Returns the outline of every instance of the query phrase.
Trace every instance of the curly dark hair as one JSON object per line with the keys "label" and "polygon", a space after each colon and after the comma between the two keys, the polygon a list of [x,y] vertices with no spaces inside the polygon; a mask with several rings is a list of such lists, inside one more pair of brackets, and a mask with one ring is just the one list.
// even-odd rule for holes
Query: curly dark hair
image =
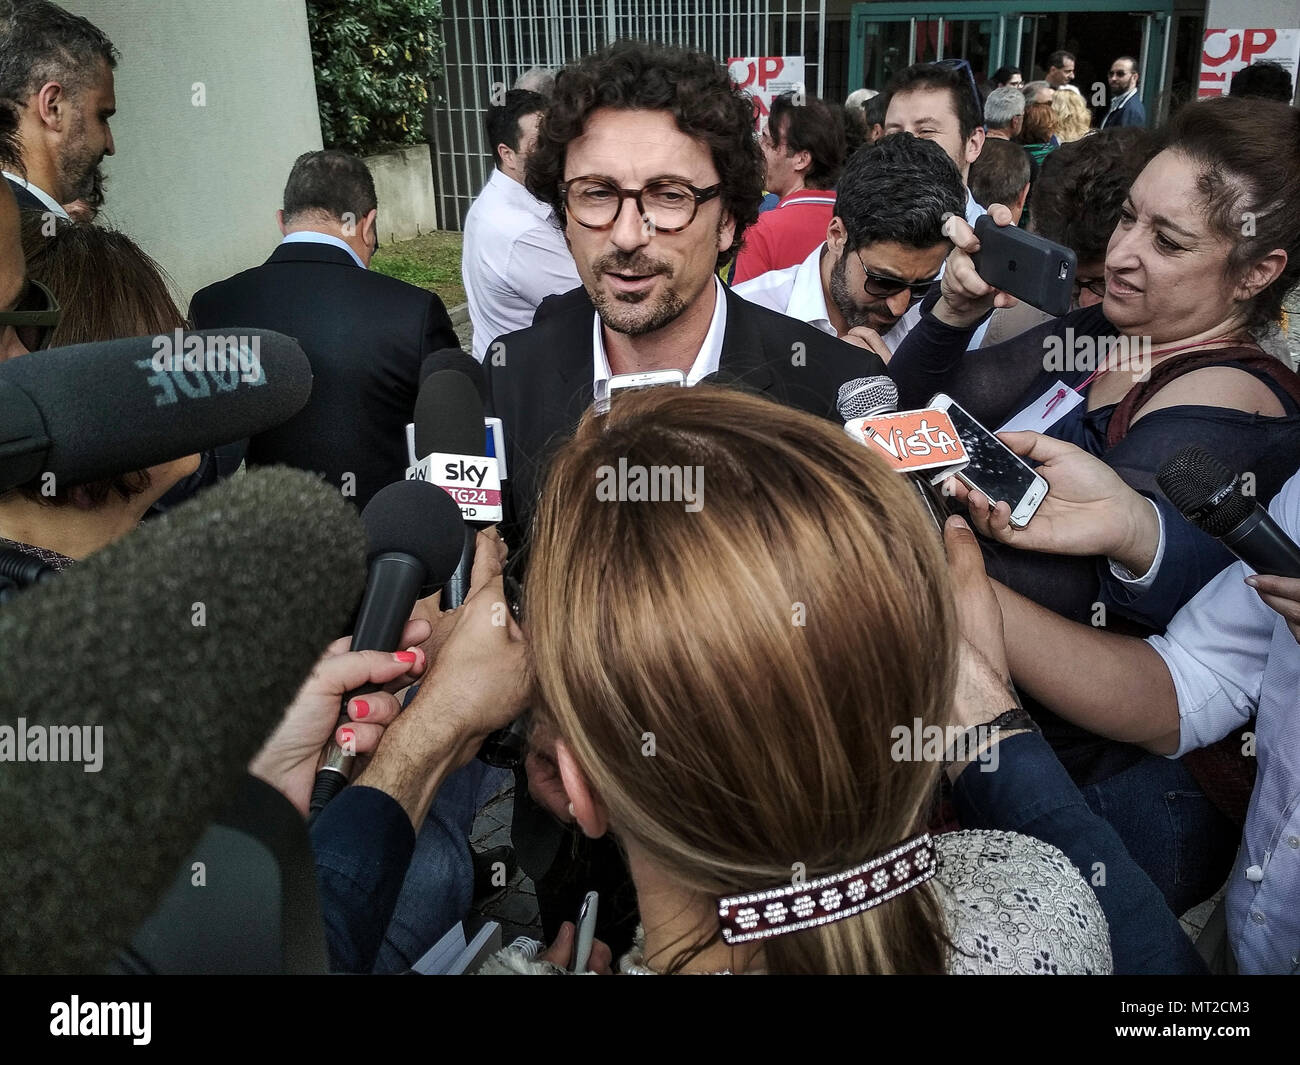
{"label": "curly dark hair", "polygon": [[745,230],[757,220],[763,190],[764,162],[754,134],[754,110],[750,99],[732,84],[725,67],[706,53],[640,41],[622,40],[581,59],[559,72],[548,111],[540,124],[536,149],[529,156],[525,184],[532,194],[553,207],[563,223],[565,207],[557,189],[563,180],[567,145],[582,134],[590,114],[599,109],[670,111],[679,130],[707,146],[721,182],[720,204],[736,221],[732,246],[718,257],[718,266],[724,265],[739,251]]}
{"label": "curly dark hair", "polygon": [[1258,61],[1238,71],[1232,77],[1230,83],[1230,94],[1239,97],[1253,97],[1275,100],[1283,103],[1290,104],[1294,94],[1290,72],[1276,62],[1266,61]]}
{"label": "curly dark hair", "polygon": [[916,248],[929,248],[946,240],[941,227],[948,214],[964,214],[967,196],[959,172],[944,150],[935,142],[918,138],[904,131],[881,138],[871,150],[852,155],[838,184],[835,213],[844,223],[849,248],[860,249],[877,242],[894,242]]}
{"label": "curly dark hair", "polygon": [[774,98],[769,113],[768,128],[774,139],[787,154],[807,150],[811,157],[811,164],[804,176],[805,185],[811,189],[831,189],[839,179],[846,156],[846,133],[842,107],[832,106],[812,96],[797,98],[794,93],[786,93]]}
{"label": "curly dark hair", "polygon": [[1156,135],[1137,127],[1100,130],[1093,135],[1063,145],[1044,159],[1033,187],[1033,231],[1074,251],[1080,264],[1104,261],[1107,247],[1132,182],[1161,147]]}
{"label": "curly dark hair", "polygon": [[22,152],[18,134],[19,120],[17,112],[8,102],[0,100],[0,163],[7,169],[21,173],[25,173],[22,162]]}

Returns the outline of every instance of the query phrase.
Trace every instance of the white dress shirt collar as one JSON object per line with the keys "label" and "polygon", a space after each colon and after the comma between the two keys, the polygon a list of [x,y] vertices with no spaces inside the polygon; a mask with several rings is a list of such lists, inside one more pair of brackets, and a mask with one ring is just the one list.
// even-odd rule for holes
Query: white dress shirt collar
{"label": "white dress shirt collar", "polygon": [[[715,306],[709,329],[690,369],[687,374],[687,386],[694,385],[719,369],[723,340],[726,328],[726,290],[715,274]],[[612,376],[603,340],[602,322],[598,313],[593,313],[593,393],[599,396],[606,392],[603,386]]]}
{"label": "white dress shirt collar", "polygon": [[798,267],[795,274],[788,304],[785,313],[791,317],[809,324],[832,335],[836,335],[836,331],[830,320],[822,282],[820,266],[821,256],[827,246],[823,241]]}
{"label": "white dress shirt collar", "polygon": [[494,167],[489,177],[486,188],[491,190],[495,196],[544,220],[549,220],[553,213],[550,205],[542,201],[530,193],[525,186]]}
{"label": "white dress shirt collar", "polygon": [[338,248],[347,252],[359,267],[366,269],[366,265],[349,245],[339,237],[329,234],[305,230],[292,232],[284,236],[281,244],[300,243],[315,243],[328,245]]}
{"label": "white dress shirt collar", "polygon": [[41,188],[18,175],[7,171],[2,171],[3,177],[15,183],[23,186],[34,196],[41,201],[49,211],[66,220],[71,219],[63,207]]}
{"label": "white dress shirt collar", "polygon": [[1120,110],[1138,91],[1136,86],[1120,96],[1116,97],[1111,103],[1108,114]]}

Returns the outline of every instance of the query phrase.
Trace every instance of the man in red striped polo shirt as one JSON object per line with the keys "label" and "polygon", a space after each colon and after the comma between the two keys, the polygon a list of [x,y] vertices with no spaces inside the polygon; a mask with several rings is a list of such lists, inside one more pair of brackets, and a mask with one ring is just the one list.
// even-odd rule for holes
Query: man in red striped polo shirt
{"label": "man in red striped polo shirt", "polygon": [[842,110],[810,96],[797,100],[793,94],[785,94],[774,99],[766,128],[760,138],[766,165],[765,188],[781,197],[775,208],[762,214],[756,224],[746,233],[731,283],[736,284],[770,271],[799,264],[825,240],[827,227],[834,213],[835,189],[847,152]]}

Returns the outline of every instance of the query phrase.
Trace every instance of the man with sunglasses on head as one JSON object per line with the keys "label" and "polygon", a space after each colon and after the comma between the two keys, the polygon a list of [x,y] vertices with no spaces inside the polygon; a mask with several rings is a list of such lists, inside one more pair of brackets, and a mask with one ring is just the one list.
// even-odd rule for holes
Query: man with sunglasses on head
{"label": "man with sunglasses on head", "polygon": [[[968,186],[970,168],[982,151],[986,135],[983,119],[983,103],[968,61],[954,58],[931,63],[917,63],[898,73],[887,87],[886,133],[908,132],[919,138],[934,141],[944,150],[958,170],[962,183]],[[909,311],[886,341],[893,351],[920,318],[920,309],[917,305]],[[964,219],[973,227],[980,216],[988,212],[966,189]],[[972,337],[971,348],[978,348],[982,342],[986,325],[981,325]]]}
{"label": "man with sunglasses on head", "polygon": [[876,352],[887,362],[902,335],[894,336],[906,312],[931,290],[951,247],[941,230],[946,215],[963,212],[967,192],[955,167],[939,145],[900,132],[881,139],[871,151],[857,153],[848,161],[838,186],[835,213],[827,229],[825,241],[800,265],[770,272],[735,287],[736,293],[754,302],[806,322],[831,335]]}
{"label": "man with sunglasses on head", "polygon": [[[583,414],[618,375],[673,371],[689,386],[718,374],[736,385],[838,422],[837,393],[842,382],[885,372],[878,355],[840,343],[817,329],[746,301],[724,287],[716,276],[757,218],[765,167],[754,136],[752,101],[732,84],[722,63],[704,53],[636,41],[621,41],[578,61],[560,73],[525,176],[528,190],[555,209],[583,286],[542,302],[531,327],[493,340],[485,357],[491,413],[504,420],[508,473],[503,534],[515,548],[528,526],[553,448],[571,435]],[[637,922],[631,880],[615,846],[607,840],[589,841],[567,828],[573,820],[545,744],[535,740],[516,793],[512,836],[521,867],[534,879],[547,939],[573,917],[588,889],[600,891],[597,936],[617,954],[628,948]]]}

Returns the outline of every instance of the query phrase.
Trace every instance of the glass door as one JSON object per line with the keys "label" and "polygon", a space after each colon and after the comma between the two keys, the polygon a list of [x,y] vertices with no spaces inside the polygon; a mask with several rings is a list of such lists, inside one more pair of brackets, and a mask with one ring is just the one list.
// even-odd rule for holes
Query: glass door
{"label": "glass door", "polygon": [[850,40],[849,80],[851,87],[884,88],[895,74],[913,63],[955,57],[966,58],[970,63],[982,91],[1002,49],[1002,18],[992,9],[975,9],[969,4],[930,5],[873,3],[855,5]]}
{"label": "glass door", "polygon": [[1090,104],[1098,121],[1108,108],[1107,71],[1112,60],[1124,54],[1138,58],[1139,90],[1151,124],[1158,122],[1167,108],[1170,84],[1181,56],[1171,31],[1173,0],[1145,0],[1134,7],[1132,0],[995,0],[971,2],[924,0],[918,3],[855,3],[852,9],[848,70],[850,89],[865,87],[883,89],[895,73],[914,62],[956,57],[968,59],[982,91],[987,91],[989,75],[1001,65],[1019,66],[1026,82],[1044,76],[1046,57],[1059,48],[1076,55],[1075,83]]}

